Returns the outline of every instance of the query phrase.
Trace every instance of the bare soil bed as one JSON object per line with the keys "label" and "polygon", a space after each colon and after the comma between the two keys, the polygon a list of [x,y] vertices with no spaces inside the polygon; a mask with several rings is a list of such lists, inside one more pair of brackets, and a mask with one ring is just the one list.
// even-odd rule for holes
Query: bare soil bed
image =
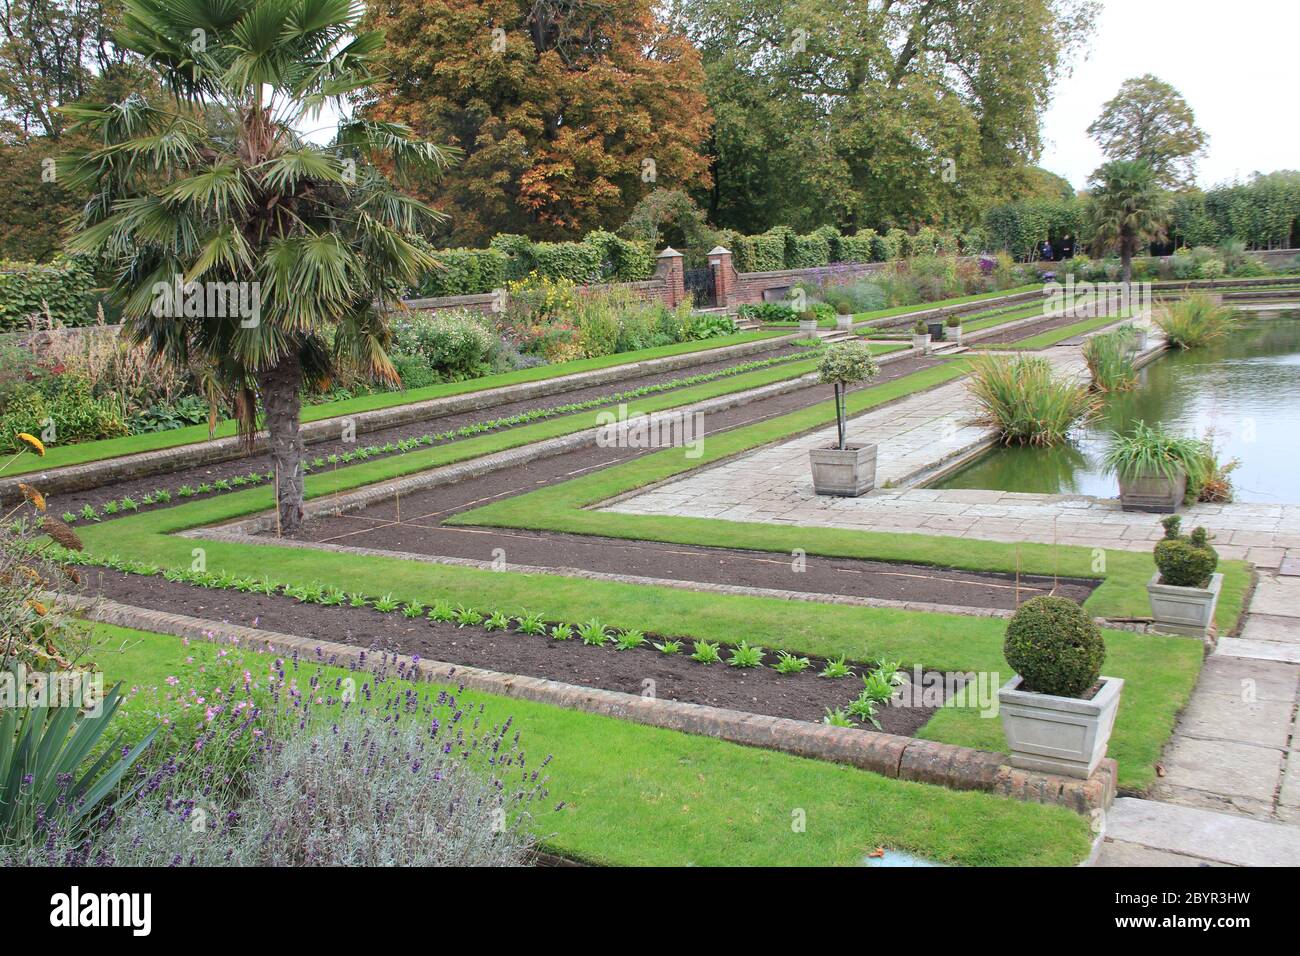
{"label": "bare soil bed", "polygon": [[[175,613],[389,652],[638,695],[651,692],[657,697],[737,710],[749,713],[819,722],[828,709],[845,707],[863,688],[859,677],[827,678],[817,676],[825,662],[815,658],[807,671],[782,675],[770,668],[777,656],[768,652],[762,668],[737,668],[723,662],[703,665],[688,658],[693,645],[686,640],[682,653],[668,656],[650,646],[623,651],[584,645],[577,637],[561,642],[546,636],[464,627],[365,608],[335,607],[300,603],[290,598],[203,588],[169,582],[161,578],[106,571],[86,574],[86,589],[118,602],[141,607],[161,607]],[[932,715],[934,707],[886,706],[877,711],[883,732],[912,736]],[[870,668],[854,667],[858,674]]]}

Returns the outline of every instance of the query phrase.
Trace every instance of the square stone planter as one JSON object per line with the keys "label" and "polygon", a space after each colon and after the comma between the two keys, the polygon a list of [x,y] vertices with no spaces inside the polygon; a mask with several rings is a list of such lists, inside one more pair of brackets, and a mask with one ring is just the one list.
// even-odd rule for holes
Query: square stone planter
{"label": "square stone planter", "polygon": [[838,330],[845,331],[851,330],[853,321],[853,315],[837,315],[836,324]]}
{"label": "square stone planter", "polygon": [[856,497],[874,489],[877,459],[877,444],[868,445],[841,450],[836,447],[810,449],[810,459],[815,494],[848,497]]}
{"label": "square stone planter", "polygon": [[1141,476],[1130,480],[1120,479],[1120,502],[1123,511],[1168,514],[1175,513],[1182,504],[1186,490],[1187,476],[1183,474],[1176,480],[1171,480],[1160,475]]}
{"label": "square stone planter", "polygon": [[1154,620],[1153,628],[1160,632],[1206,638],[1214,619],[1214,615],[1222,586],[1223,577],[1222,573],[1214,573],[1207,588],[1200,588],[1160,584],[1160,575],[1158,571],[1149,581],[1147,587]]}
{"label": "square stone planter", "polygon": [[806,334],[815,334],[818,330],[818,320],[800,320],[799,325],[800,332]]}
{"label": "square stone planter", "polygon": [[1010,761],[1013,767],[1086,779],[1091,775],[1105,755],[1119,705],[1124,679],[1101,676],[1102,686],[1090,701],[1020,690],[1022,678],[1017,674],[999,690],[999,710],[1010,752]]}
{"label": "square stone planter", "polygon": [[913,334],[912,339],[912,347],[924,354],[929,352],[930,348],[931,336],[928,334],[921,335]]}
{"label": "square stone planter", "polygon": [[962,342],[962,326],[960,325],[948,327],[948,333],[951,335],[954,345],[961,346]]}

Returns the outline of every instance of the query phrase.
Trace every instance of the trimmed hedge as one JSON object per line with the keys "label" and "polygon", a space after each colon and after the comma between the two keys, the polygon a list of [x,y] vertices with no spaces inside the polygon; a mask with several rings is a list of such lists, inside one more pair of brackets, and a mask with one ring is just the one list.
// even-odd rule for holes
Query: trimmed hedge
{"label": "trimmed hedge", "polygon": [[55,321],[69,327],[93,325],[94,278],[92,269],[85,262],[61,257],[48,264],[8,261],[0,261],[0,331],[14,331],[28,328],[27,317],[34,313],[44,313],[46,306]]}
{"label": "trimmed hedge", "polygon": [[415,291],[422,297],[432,297],[466,295],[488,292],[503,285],[506,279],[507,257],[497,249],[471,249],[457,248],[434,251],[441,267],[426,274]]}
{"label": "trimmed hedge", "polygon": [[1007,627],[1004,644],[1004,655],[1007,661],[1023,679],[1023,689],[1039,693],[1068,697],[1079,697],[1096,683],[1105,659],[1106,651],[1101,631],[1088,613],[1076,602],[1061,597],[1041,596],[1029,600],[1018,608]]}

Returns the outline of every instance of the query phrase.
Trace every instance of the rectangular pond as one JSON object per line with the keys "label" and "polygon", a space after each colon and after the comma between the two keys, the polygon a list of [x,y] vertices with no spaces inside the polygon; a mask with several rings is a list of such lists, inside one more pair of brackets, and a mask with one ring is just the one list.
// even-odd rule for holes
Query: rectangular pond
{"label": "rectangular pond", "polygon": [[1240,328],[1215,345],[1192,351],[1171,351],[1142,370],[1138,388],[1109,398],[1099,418],[1075,430],[1069,442],[1055,448],[999,447],[933,486],[941,488],[991,489],[1017,492],[1117,497],[1117,480],[1100,467],[1113,431],[1126,432],[1136,420],[1160,424],[1180,433],[1212,438],[1222,462],[1235,458],[1241,462],[1232,475],[1236,501],[1263,503],[1300,503],[1300,312],[1242,313]]}

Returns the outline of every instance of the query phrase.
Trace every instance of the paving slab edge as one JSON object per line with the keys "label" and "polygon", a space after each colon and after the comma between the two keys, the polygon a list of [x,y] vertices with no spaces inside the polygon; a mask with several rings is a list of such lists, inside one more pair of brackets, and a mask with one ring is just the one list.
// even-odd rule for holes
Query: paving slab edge
{"label": "paving slab edge", "polygon": [[50,597],[96,621],[181,637],[219,642],[233,638],[274,652],[284,650],[368,668],[398,661],[434,680],[457,683],[477,691],[526,700],[830,762],[846,764],[890,778],[963,790],[982,791],[1027,802],[1061,806],[1089,817],[1108,808],[1115,798],[1117,765],[1108,757],[1089,780],[1080,780],[1014,769],[1004,762],[1006,755],[902,736],[835,727],[684,702],[664,700],[398,655],[382,655],[378,662],[366,648],[306,638],[74,595],[61,594]]}

